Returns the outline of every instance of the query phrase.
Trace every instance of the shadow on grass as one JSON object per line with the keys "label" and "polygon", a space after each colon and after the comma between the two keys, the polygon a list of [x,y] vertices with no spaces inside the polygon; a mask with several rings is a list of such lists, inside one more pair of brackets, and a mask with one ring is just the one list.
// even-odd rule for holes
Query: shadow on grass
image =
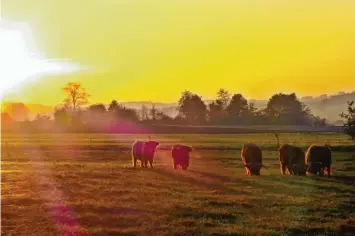
{"label": "shadow on grass", "polygon": [[212,190],[217,190],[223,193],[230,193],[237,194],[242,192],[231,189],[226,188],[222,182],[217,183],[212,181],[210,182],[203,181],[204,179],[200,177],[199,178],[199,179],[184,175],[184,173],[182,172],[176,172],[164,169],[155,169],[155,172],[165,177],[171,178],[177,181],[183,182],[200,187]]}
{"label": "shadow on grass", "polygon": [[314,176],[310,176],[312,177],[316,180],[320,182],[336,183],[338,182],[342,183],[346,185],[355,186],[355,176],[336,175],[331,175],[330,177],[324,176],[325,177]]}
{"label": "shadow on grass", "polygon": [[224,182],[230,181],[232,179],[229,177],[220,175],[212,173],[199,171],[195,170],[189,170],[187,171],[193,173],[207,177],[213,179],[214,179]]}
{"label": "shadow on grass", "polygon": [[308,228],[294,227],[292,228],[286,228],[284,231],[285,234],[283,235],[294,235],[301,236],[305,235],[309,236],[322,235],[336,235],[336,233],[334,230],[330,231],[327,229],[318,227]]}
{"label": "shadow on grass", "polygon": [[198,220],[199,219],[210,219],[214,221],[218,221],[220,223],[227,223],[231,224],[236,223],[238,219],[240,219],[242,215],[241,214],[216,212],[205,211],[201,209],[186,207],[176,206],[178,207],[173,208],[171,213],[169,216],[170,219],[191,218]]}

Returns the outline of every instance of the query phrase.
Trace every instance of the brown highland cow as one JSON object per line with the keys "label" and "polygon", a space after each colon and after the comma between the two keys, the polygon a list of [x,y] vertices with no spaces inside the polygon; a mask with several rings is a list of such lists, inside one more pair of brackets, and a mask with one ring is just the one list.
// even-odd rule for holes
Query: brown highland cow
{"label": "brown highland cow", "polygon": [[138,159],[141,163],[141,167],[143,167],[147,168],[148,161],[149,163],[151,168],[153,168],[153,163],[155,155],[156,150],[159,144],[160,143],[155,141],[152,140],[148,141],[135,141],[133,145],[132,146],[132,156],[133,166],[136,167],[136,163]]}
{"label": "brown highland cow", "polygon": [[248,143],[243,145],[243,147],[241,151],[241,157],[246,170],[246,174],[249,175],[260,175],[260,170],[263,165],[262,164],[262,152],[261,150],[256,144],[252,143]]}
{"label": "brown highland cow", "polygon": [[286,144],[282,144],[284,145],[281,145],[278,151],[279,155],[280,166],[281,172],[284,176],[285,175],[286,167],[290,175],[294,175],[305,176],[306,175],[307,167],[308,167],[305,163],[305,155],[304,151],[300,148],[292,145]]}

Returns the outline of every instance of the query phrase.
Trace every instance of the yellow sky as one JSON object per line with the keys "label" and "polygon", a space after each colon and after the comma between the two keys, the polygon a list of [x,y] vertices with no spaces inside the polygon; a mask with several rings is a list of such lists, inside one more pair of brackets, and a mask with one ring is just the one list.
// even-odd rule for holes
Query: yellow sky
{"label": "yellow sky", "polygon": [[113,99],[121,101],[177,101],[182,91],[188,89],[201,95],[205,98],[213,98],[220,87],[225,88],[234,93],[242,93],[248,98],[266,99],[276,92],[295,92],[300,96],[349,91],[355,89],[355,0],[349,0],[171,0],[32,0],[3,0],[2,7],[3,18],[12,21],[24,21],[29,23],[37,47],[49,58],[71,59],[94,69],[71,75],[44,78],[25,86],[6,97],[13,100],[53,105],[61,102],[64,97],[60,89],[67,81],[80,81],[91,95],[91,102],[107,102]]}

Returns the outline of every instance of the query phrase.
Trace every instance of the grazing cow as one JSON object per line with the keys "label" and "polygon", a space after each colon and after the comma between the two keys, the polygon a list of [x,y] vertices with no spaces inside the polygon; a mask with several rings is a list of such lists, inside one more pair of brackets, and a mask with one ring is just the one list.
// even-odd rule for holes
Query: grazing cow
{"label": "grazing cow", "polygon": [[261,150],[256,144],[252,143],[248,143],[243,145],[243,147],[241,151],[241,157],[246,170],[246,174],[249,175],[260,175],[260,170],[263,165],[262,164],[262,152]]}
{"label": "grazing cow", "polygon": [[189,154],[193,149],[190,147],[185,145],[177,144],[173,146],[171,152],[173,161],[173,165],[174,169],[177,169],[178,166],[181,166],[182,170],[186,170],[189,165]]}
{"label": "grazing cow", "polygon": [[143,167],[147,168],[148,161],[149,163],[151,168],[153,168],[152,164],[154,159],[156,150],[159,144],[160,143],[155,141],[149,140],[151,141],[135,141],[132,147],[132,156],[133,166],[136,167],[136,163],[138,159],[141,163],[141,167]]}
{"label": "grazing cow", "polygon": [[324,175],[325,168],[327,169],[328,175],[329,176],[330,176],[331,170],[332,157],[330,148],[328,146],[324,145],[311,145],[308,149],[305,156],[306,162],[308,165],[307,173],[308,172],[312,174],[318,174],[322,176]]}
{"label": "grazing cow", "polygon": [[300,148],[292,145],[286,144],[282,144],[284,145],[281,145],[278,151],[279,155],[280,167],[282,174],[285,175],[286,167],[290,174],[291,175],[297,175],[304,176],[306,175],[307,167],[308,167],[305,163],[305,155],[304,151]]}

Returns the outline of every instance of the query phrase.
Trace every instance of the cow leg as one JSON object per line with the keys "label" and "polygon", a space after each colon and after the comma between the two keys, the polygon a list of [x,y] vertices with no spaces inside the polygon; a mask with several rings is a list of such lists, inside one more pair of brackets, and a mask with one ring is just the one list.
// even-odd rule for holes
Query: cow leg
{"label": "cow leg", "polygon": [[144,163],[144,167],[147,168],[148,166],[148,160],[145,160]]}
{"label": "cow leg", "polygon": [[331,165],[327,165],[327,169],[328,177],[330,177],[331,173]]}
{"label": "cow leg", "polygon": [[287,169],[290,174],[290,175],[294,175],[294,174],[290,165],[287,165]]}
{"label": "cow leg", "polygon": [[145,160],[141,159],[141,168],[145,167],[144,166],[144,161]]}
{"label": "cow leg", "polygon": [[320,172],[319,170],[319,175],[322,176],[324,176],[324,168],[321,168]]}
{"label": "cow leg", "polygon": [[153,161],[150,160],[149,163],[151,168],[153,168]]}
{"label": "cow leg", "polygon": [[175,160],[173,160],[173,165],[174,169],[177,169],[177,165]]}
{"label": "cow leg", "polygon": [[280,167],[282,175],[285,175],[286,167],[283,163],[280,162]]}
{"label": "cow leg", "polygon": [[135,169],[136,167],[137,158],[133,158],[133,165]]}
{"label": "cow leg", "polygon": [[246,175],[250,175],[249,169],[246,167],[245,166],[246,171]]}

